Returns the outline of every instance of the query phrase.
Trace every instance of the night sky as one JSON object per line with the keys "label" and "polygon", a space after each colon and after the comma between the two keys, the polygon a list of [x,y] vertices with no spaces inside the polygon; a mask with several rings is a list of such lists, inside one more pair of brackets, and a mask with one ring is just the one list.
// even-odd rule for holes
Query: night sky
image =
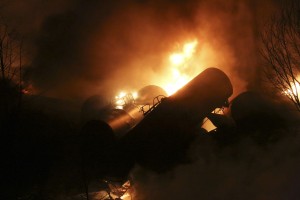
{"label": "night sky", "polygon": [[2,8],[5,18],[16,29],[23,34],[27,45],[28,63],[30,68],[26,74],[30,83],[39,91],[51,96],[69,98],[83,98],[100,92],[110,96],[126,84],[127,89],[139,89],[140,85],[156,84],[164,78],[165,70],[165,61],[170,51],[188,41],[195,39],[199,42],[194,66],[199,72],[208,67],[218,67],[228,73],[235,87],[235,95],[247,89],[259,89],[260,72],[259,65],[259,30],[278,5],[272,1],[223,1],[219,0],[209,1],[170,1],[166,0],[152,1],[88,1],[53,1],[29,0],[25,1],[5,1]]}

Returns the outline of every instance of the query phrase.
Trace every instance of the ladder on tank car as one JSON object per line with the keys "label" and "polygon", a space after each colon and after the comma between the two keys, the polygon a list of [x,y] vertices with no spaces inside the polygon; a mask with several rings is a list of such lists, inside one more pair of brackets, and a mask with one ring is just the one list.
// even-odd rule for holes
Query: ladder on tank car
{"label": "ladder on tank car", "polygon": [[[163,100],[163,99],[167,98],[163,95],[159,95],[157,96],[153,99],[153,103],[151,104],[147,104],[143,105],[140,109],[140,112],[142,112],[144,116],[145,116],[156,108]],[[148,109],[144,109],[147,107],[148,107]]]}

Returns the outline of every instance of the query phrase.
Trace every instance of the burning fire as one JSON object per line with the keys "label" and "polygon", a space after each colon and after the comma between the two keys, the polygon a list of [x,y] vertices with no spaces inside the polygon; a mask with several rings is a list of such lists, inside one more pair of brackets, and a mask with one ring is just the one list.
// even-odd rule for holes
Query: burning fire
{"label": "burning fire", "polygon": [[297,100],[295,99],[296,97],[300,98],[300,85],[298,80],[300,80],[300,76],[298,76],[296,80],[294,81],[296,82],[291,82],[291,88],[286,90],[287,91],[282,92],[290,98],[294,99],[292,100]]}
{"label": "burning fire", "polygon": [[195,39],[194,41],[184,44],[181,50],[177,52],[172,53],[169,57],[169,60],[171,64],[170,68],[172,73],[171,80],[164,86],[162,86],[166,91],[168,95],[171,95],[181,88],[193,78],[193,77],[189,75],[185,72],[189,66],[189,62],[192,58],[196,50],[197,44],[198,46],[198,41]]}
{"label": "burning fire", "polygon": [[[186,84],[200,72],[192,69],[190,65],[196,50],[198,44],[198,40],[194,40],[184,44],[174,52],[170,53],[168,59],[167,70],[167,74],[163,77],[163,81],[158,81],[154,84],[161,86],[166,92],[169,96],[173,94],[182,87]],[[137,92],[128,92],[122,91],[115,97],[114,101],[115,105],[115,108],[120,109],[124,109],[124,105],[125,106],[133,102],[137,99]]]}
{"label": "burning fire", "polygon": [[116,97],[115,95],[115,99],[114,101],[117,109],[123,109],[125,105],[127,105],[133,103],[134,101],[137,97],[137,92],[127,92],[124,91],[120,92]]}
{"label": "burning fire", "polygon": [[[195,76],[199,73],[199,71],[191,74],[187,72],[191,72],[190,63],[196,51],[196,48],[198,44],[198,40],[194,40],[186,43],[180,48],[176,51],[169,54],[168,60],[169,64],[168,69],[169,74],[164,77],[164,82],[160,84],[158,83],[166,92],[169,96],[173,94],[182,87],[186,84]],[[115,107],[119,109],[123,109],[125,105],[133,101],[137,98],[137,92],[128,92],[122,91],[115,97],[114,101],[116,106]]]}

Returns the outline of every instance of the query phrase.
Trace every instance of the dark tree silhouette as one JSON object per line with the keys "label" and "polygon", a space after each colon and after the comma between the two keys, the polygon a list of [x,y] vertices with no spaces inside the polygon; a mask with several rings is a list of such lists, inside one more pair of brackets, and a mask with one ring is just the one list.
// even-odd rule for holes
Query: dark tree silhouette
{"label": "dark tree silhouette", "polygon": [[299,112],[300,112],[300,3],[297,1],[293,1],[283,7],[267,22],[261,35],[262,43],[261,53],[266,63],[264,67],[265,74],[269,83],[270,83],[281,93],[287,96],[292,101]]}
{"label": "dark tree silhouette", "polygon": [[0,105],[0,111],[6,113],[10,111],[10,107],[14,107],[21,104],[22,90],[22,73],[21,75],[22,69],[22,39],[18,33],[9,27],[4,18],[0,15],[0,90],[1,94]]}
{"label": "dark tree silhouette", "polygon": [[6,79],[10,80],[15,79],[20,69],[21,63],[21,51],[22,43],[20,39],[18,39],[17,34],[15,31],[11,30],[7,24],[6,24],[2,18],[0,18],[0,61],[1,79]]}

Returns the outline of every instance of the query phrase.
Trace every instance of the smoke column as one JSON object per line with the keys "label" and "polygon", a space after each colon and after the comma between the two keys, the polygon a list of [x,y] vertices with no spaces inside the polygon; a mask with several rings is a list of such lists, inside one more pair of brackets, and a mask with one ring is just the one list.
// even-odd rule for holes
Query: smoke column
{"label": "smoke column", "polygon": [[271,1],[251,1],[247,0],[233,1],[183,1],[159,0],[154,2],[145,0],[128,0],[115,2],[107,1],[90,1],[74,0],[43,2],[45,1],[29,0],[24,7],[22,1],[15,0],[4,4],[3,8],[10,21],[22,32],[27,36],[31,50],[31,67],[28,71],[28,78],[37,90],[47,95],[66,98],[85,98],[90,95],[98,94],[111,95],[122,89],[136,89],[149,84],[159,84],[166,73],[166,61],[170,53],[180,45],[194,39],[198,39],[198,45],[194,60],[191,64],[193,69],[200,73],[203,69],[212,66],[221,68],[229,75],[234,85],[236,94],[249,88],[254,89],[258,88],[259,73],[258,32],[263,20],[270,14],[274,7]]}

